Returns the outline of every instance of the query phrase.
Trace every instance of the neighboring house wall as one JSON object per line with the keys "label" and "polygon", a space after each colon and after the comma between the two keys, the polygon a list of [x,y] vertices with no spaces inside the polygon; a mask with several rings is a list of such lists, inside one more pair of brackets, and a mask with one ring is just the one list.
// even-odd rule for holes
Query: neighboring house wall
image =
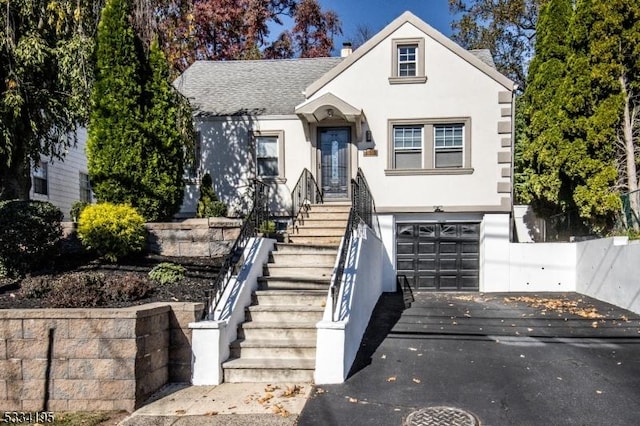
{"label": "neighboring house wall", "polygon": [[34,179],[40,179],[36,176],[42,175],[39,169],[32,172],[32,185],[30,193],[30,198],[34,200],[49,201],[60,209],[64,215],[64,220],[69,221],[73,219],[70,216],[70,210],[73,203],[77,201],[81,200],[81,176],[88,177],[87,164],[87,160],[85,152],[87,133],[85,128],[79,128],[77,132],[77,143],[75,146],[68,148],[67,152],[62,160],[54,159],[43,157],[42,162],[46,164],[46,194],[36,193],[36,190],[41,189],[40,184],[35,184]]}

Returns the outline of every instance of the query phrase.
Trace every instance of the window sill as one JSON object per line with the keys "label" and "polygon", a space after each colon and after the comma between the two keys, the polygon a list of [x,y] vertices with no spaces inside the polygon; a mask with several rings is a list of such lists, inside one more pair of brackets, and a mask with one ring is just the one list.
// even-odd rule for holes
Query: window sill
{"label": "window sill", "polygon": [[395,76],[393,77],[389,77],[389,83],[392,84],[422,84],[426,83],[428,77],[424,76],[420,76],[404,77]]}
{"label": "window sill", "polygon": [[475,170],[472,168],[441,168],[435,169],[387,169],[384,171],[386,176],[400,176],[423,175],[463,175],[472,174]]}

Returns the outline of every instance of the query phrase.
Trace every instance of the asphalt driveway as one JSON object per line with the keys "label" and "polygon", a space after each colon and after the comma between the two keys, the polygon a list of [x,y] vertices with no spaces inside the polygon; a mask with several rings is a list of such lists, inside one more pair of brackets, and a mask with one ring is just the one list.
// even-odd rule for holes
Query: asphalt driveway
{"label": "asphalt driveway", "polygon": [[578,294],[528,294],[417,293],[410,308],[405,309],[402,293],[384,294],[374,313],[350,377],[343,385],[316,386],[299,419],[299,425],[402,425],[412,412],[426,407],[441,406],[452,407],[470,412],[484,425],[638,425],[640,419],[640,316]]}

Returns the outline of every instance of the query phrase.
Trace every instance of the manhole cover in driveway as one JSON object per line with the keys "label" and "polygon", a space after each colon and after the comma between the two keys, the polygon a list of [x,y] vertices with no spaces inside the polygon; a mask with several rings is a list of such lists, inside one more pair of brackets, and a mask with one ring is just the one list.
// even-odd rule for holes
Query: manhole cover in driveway
{"label": "manhole cover in driveway", "polygon": [[433,407],[421,409],[410,413],[406,419],[404,425],[407,426],[479,426],[480,424],[477,418],[469,412],[457,408],[440,406],[442,407]]}

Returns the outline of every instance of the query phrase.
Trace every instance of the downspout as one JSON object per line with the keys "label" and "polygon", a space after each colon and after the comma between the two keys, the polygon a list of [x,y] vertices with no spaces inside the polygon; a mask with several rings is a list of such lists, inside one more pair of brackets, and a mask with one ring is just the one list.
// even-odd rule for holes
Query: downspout
{"label": "downspout", "polygon": [[514,242],[514,234],[515,220],[513,207],[515,203],[515,155],[516,133],[516,96],[519,85],[514,84],[512,95],[511,118],[511,165],[510,163],[511,170],[510,174],[511,186],[510,215],[509,238],[509,242]]}

